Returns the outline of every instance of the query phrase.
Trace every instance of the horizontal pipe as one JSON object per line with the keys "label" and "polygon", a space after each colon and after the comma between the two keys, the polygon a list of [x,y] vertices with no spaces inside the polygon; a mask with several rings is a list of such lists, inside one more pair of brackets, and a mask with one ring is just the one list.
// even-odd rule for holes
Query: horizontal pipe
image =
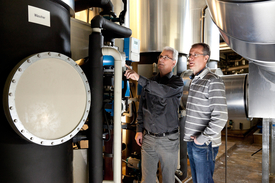
{"label": "horizontal pipe", "polygon": [[97,15],[92,19],[91,23],[91,27],[94,28],[101,28],[106,30],[107,32],[108,30],[108,37],[117,38],[126,38],[131,36],[132,34],[132,33],[131,29],[124,27],[110,21],[99,15]]}
{"label": "horizontal pipe", "polygon": [[241,66],[231,67],[226,69],[222,69],[223,73],[225,71],[232,71],[236,70],[245,69],[249,68],[249,65],[243,65],[245,66]]}

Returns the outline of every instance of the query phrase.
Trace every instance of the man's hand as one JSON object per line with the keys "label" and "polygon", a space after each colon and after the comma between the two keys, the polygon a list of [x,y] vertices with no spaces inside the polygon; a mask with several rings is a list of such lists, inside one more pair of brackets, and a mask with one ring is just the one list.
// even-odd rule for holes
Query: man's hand
{"label": "man's hand", "polygon": [[124,65],[128,68],[127,69],[124,75],[128,80],[129,78],[133,80],[138,81],[139,79],[139,75],[127,65],[126,64]]}
{"label": "man's hand", "polygon": [[196,140],[196,137],[192,136],[189,138],[193,139],[195,144],[200,145],[204,145],[200,143]]}
{"label": "man's hand", "polygon": [[140,146],[142,145],[142,141],[143,135],[142,137],[142,132],[137,132],[135,136],[136,143]]}

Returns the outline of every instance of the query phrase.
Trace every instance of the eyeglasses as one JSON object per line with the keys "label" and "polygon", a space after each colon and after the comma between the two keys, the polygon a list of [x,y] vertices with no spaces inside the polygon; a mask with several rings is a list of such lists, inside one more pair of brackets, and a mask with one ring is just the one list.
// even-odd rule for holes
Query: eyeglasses
{"label": "eyeglasses", "polygon": [[189,54],[188,57],[189,58],[195,57],[196,58],[201,55],[204,55],[205,57],[205,54],[198,54],[194,53],[196,54]]}
{"label": "eyeglasses", "polygon": [[160,59],[163,58],[164,60],[168,60],[169,59],[173,60],[173,59],[167,56],[160,55],[156,58]]}

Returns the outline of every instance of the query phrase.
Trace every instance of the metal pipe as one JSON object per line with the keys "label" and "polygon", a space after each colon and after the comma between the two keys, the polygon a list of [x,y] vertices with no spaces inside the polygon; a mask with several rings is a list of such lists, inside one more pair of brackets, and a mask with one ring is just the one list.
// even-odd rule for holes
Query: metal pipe
{"label": "metal pipe", "polygon": [[182,182],[175,174],[175,178],[177,182],[178,180],[178,183],[182,183]]}
{"label": "metal pipe", "polygon": [[204,31],[205,19],[205,15],[207,7],[207,5],[203,8],[202,12],[201,21],[201,42],[204,43]]}
{"label": "metal pipe", "polygon": [[262,183],[268,183],[269,181],[269,132],[270,120],[269,118],[265,118],[264,117],[262,127],[263,125],[262,132]]}
{"label": "metal pipe", "polygon": [[227,122],[225,126],[226,131],[225,138],[225,183],[227,183],[227,134],[228,136]]}
{"label": "metal pipe", "polygon": [[270,150],[270,174],[273,175],[275,174],[275,119],[272,119],[271,128],[271,135]]}
{"label": "metal pipe", "polygon": [[122,89],[122,56],[119,51],[112,47],[103,47],[102,51],[103,55],[112,55],[115,61],[114,70],[115,68],[114,77],[114,82],[115,80],[114,89],[114,138],[113,145],[114,153],[113,158],[114,162],[113,171],[114,178],[113,178],[115,183],[120,183],[121,181],[121,173],[122,175],[121,166],[122,162],[121,157],[122,142],[121,125],[121,108],[122,92],[121,87]]}
{"label": "metal pipe", "polygon": [[179,122],[180,129],[179,127],[180,131],[180,160],[179,158],[180,164],[180,170],[182,174],[183,175],[179,175],[179,178],[182,180],[186,178],[187,176],[187,143],[181,139],[185,138],[184,137],[184,133],[185,125],[186,116],[182,116],[180,119],[180,124]]}
{"label": "metal pipe", "polygon": [[192,180],[192,175],[191,177],[187,179],[184,183],[187,183]]}
{"label": "metal pipe", "polygon": [[222,69],[223,72],[230,71],[238,70],[242,69],[246,69],[249,68],[249,65],[243,65],[244,66],[229,67],[231,68]]}

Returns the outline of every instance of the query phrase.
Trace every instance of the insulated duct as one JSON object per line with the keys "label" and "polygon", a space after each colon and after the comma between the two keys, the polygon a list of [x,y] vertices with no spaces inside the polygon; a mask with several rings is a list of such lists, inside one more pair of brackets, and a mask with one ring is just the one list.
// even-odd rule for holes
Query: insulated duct
{"label": "insulated duct", "polygon": [[[161,52],[164,46],[169,46],[173,47],[181,53],[187,53],[187,51],[190,47],[183,51],[184,45],[189,43],[191,46],[190,35],[191,31],[189,31],[188,35],[183,33],[189,29],[185,29],[190,22],[189,17],[190,17],[189,12],[183,11],[184,10],[190,11],[190,1],[165,1],[153,0],[147,1],[141,0],[138,2],[139,6],[134,8],[140,8],[136,11],[140,13],[132,16],[139,16],[139,20],[137,23],[137,29],[138,27],[137,33],[139,33],[137,38],[141,40],[140,51],[143,52]],[[185,15],[189,15],[186,18]],[[186,40],[183,39],[186,38]]]}
{"label": "insulated duct", "polygon": [[219,52],[220,37],[219,30],[212,20],[210,14],[208,10],[208,8],[206,8],[204,14],[201,16],[205,16],[204,17],[202,21],[204,21],[204,27],[202,28],[203,40],[202,42],[206,43],[210,46],[211,52],[210,59],[207,64],[208,67],[212,69],[217,69],[218,67],[218,63],[220,59],[220,50]]}
{"label": "insulated duct", "polygon": [[274,65],[275,57],[275,36],[273,33],[275,28],[274,24],[269,22],[275,18],[274,8],[275,9],[275,0],[259,1],[236,1],[232,0],[227,1],[211,0],[206,0],[212,19],[218,27],[221,34],[225,42],[236,52],[250,61],[249,66],[249,71],[250,75],[249,80],[249,104],[248,117],[266,118],[275,118],[275,114],[274,112],[275,108],[273,104],[275,101],[274,97],[266,97],[269,96],[274,96],[275,94],[274,90],[272,89],[275,85],[274,74],[275,76],[275,63]]}
{"label": "insulated duct", "polygon": [[[130,15],[130,17],[138,16],[139,20],[137,20],[137,38],[141,40],[141,52],[151,52],[162,51],[163,47],[168,46],[173,47],[179,51],[179,53],[188,54],[192,44],[202,41],[202,34],[203,36],[203,41],[211,46],[213,60],[219,60],[219,34],[218,30],[210,18],[207,8],[205,12],[204,10],[206,6],[205,0],[195,0],[168,1],[150,0],[151,1],[138,0],[138,6],[134,7],[139,9],[136,11],[140,13],[136,15]],[[131,23],[133,22],[131,17]]]}
{"label": "insulated duct", "polygon": [[240,74],[236,75],[225,75],[221,76],[225,84],[226,96],[228,111],[228,118],[229,120],[240,119],[247,119],[248,117],[248,74]]}
{"label": "insulated duct", "polygon": [[88,135],[89,143],[88,155],[89,169],[89,182],[92,183],[98,182],[102,182],[103,178],[103,156],[102,158],[103,150],[103,132],[103,86],[103,58],[102,51],[104,35],[101,33],[101,29],[105,29],[104,33],[107,35],[113,33],[112,36],[124,37],[125,38],[131,36],[131,30],[104,19],[102,16],[98,15],[91,21],[92,33],[89,39],[89,60],[85,68],[87,73],[87,77],[89,81],[92,94],[91,100],[92,102],[91,108],[89,116],[89,123],[88,121],[89,131]]}
{"label": "insulated duct", "polygon": [[208,6],[210,11],[211,16],[216,25],[217,25],[224,40],[234,51],[246,58],[252,61],[263,62],[273,62],[275,57],[274,46],[275,48],[275,37],[273,33],[275,28],[275,24],[269,23],[275,18],[274,11],[275,5],[275,1],[271,0],[261,1],[245,1],[247,0],[239,1],[232,1],[206,0]]}
{"label": "insulated duct", "polygon": [[[227,2],[214,0],[207,0],[211,16],[213,20],[217,25],[224,40],[233,50],[247,59],[251,61],[256,62],[262,66],[268,67],[270,71],[274,71],[273,67],[269,62],[274,62],[275,55],[274,50],[275,44],[275,37],[272,33],[275,27],[275,25],[269,23],[271,22],[267,20],[272,20],[274,16],[275,1],[270,0],[264,1],[249,1],[243,0],[241,3],[237,1],[232,0]],[[263,29],[260,27],[266,27]]]}

